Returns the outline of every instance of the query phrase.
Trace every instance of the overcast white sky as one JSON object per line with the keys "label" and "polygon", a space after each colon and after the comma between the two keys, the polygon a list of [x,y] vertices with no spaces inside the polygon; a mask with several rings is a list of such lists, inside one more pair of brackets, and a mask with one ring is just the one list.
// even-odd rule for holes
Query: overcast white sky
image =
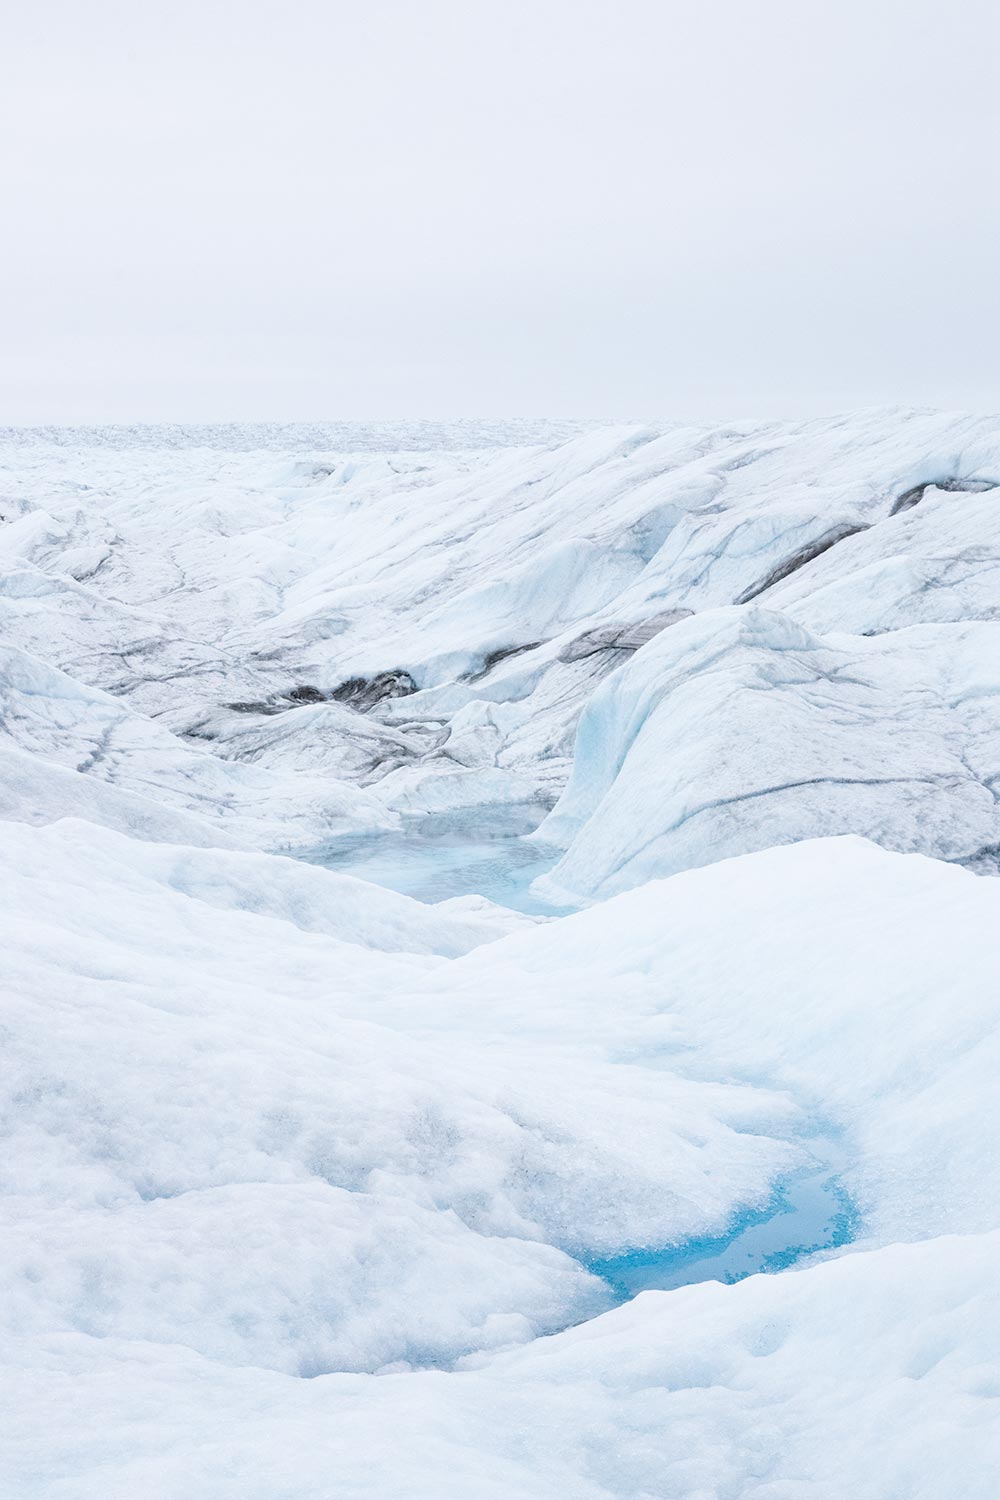
{"label": "overcast white sky", "polygon": [[27,0],[7,7],[0,64],[0,423],[520,415],[667,417],[796,414],[880,401],[1000,409],[1000,86],[1000,6],[990,0],[437,0]]}

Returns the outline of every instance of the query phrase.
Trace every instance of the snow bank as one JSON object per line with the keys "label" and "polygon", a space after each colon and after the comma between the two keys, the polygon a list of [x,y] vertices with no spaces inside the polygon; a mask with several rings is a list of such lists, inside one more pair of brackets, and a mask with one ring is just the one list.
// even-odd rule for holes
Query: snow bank
{"label": "snow bank", "polygon": [[[924,857],[891,854],[857,838],[809,841],[725,861],[658,881],[461,959],[433,979],[436,992],[454,1000],[448,1019],[465,1014],[461,996],[475,993],[499,1030],[533,1036],[540,1047],[562,1024],[584,1032],[594,1046],[617,1044],[621,1059],[658,1056],[660,1068],[691,1078],[767,1079],[796,1098],[804,1117],[842,1136],[850,1163],[844,1179],[862,1213],[861,1234],[868,1242],[994,1229],[1000,1221],[1000,1166],[980,1127],[995,1116],[995,1078],[1000,1067],[1000,1022],[994,1000],[1000,983],[1000,959],[989,937],[1000,918],[1000,883]],[[549,996],[558,974],[559,999]]]}
{"label": "snow bank", "polygon": [[693,1081],[617,1057],[618,1043],[564,1036],[556,1048],[510,1033],[503,1042],[448,1023],[426,983],[442,964],[427,948],[467,946],[477,924],[467,913],[431,912],[417,937],[418,904],[357,882],[273,858],[142,845],[77,823],[40,830],[7,825],[0,830],[7,879],[2,925],[8,987],[4,1075],[6,1327],[13,1333],[57,1329],[181,1344],[220,1359],[295,1371],[451,1361],[470,1350],[519,1340],[588,1316],[609,1302],[609,1290],[568,1257],[567,1250],[677,1237],[722,1225],[745,1204],[766,1201],[776,1175],[799,1162],[798,1112],[787,1098],[757,1086]]}
{"label": "snow bank", "polygon": [[891,1247],[778,1278],[756,1277],[730,1288],[711,1283],[671,1293],[648,1293],[610,1315],[464,1372],[362,1376],[342,1374],[301,1381],[269,1370],[231,1369],[174,1346],[72,1335],[8,1340],[3,1400],[9,1417],[3,1471],[8,1492],[80,1500],[172,1500],[193,1490],[214,1500],[326,1500],[332,1489],[346,1500],[389,1494],[402,1500],[493,1500],[513,1494],[528,1500],[688,1500],[697,1495],[769,1500],[798,1493],[821,1497],[993,1500],[999,1451],[995,1270],[1000,1235]]}
{"label": "snow bank", "polygon": [[865,1242],[994,1228],[1000,1183],[980,1126],[991,1110],[1000,1049],[994,999],[1000,974],[984,936],[996,924],[1000,886],[932,861],[891,855],[854,841],[825,841],[769,851],[654,884],[573,918],[516,933],[450,962],[384,949],[387,916],[399,926],[417,904],[372,890],[367,910],[352,908],[352,941],[323,930],[300,893],[311,882],[353,897],[352,882],[305,869],[269,895],[254,879],[267,857],[163,849],[70,825],[50,830],[3,829],[7,966],[5,1316],[11,1333],[55,1331],[183,1345],[218,1360],[302,1373],[448,1361],[591,1315],[609,1294],[569,1258],[717,1232],[807,1158],[817,1131],[844,1137]]}

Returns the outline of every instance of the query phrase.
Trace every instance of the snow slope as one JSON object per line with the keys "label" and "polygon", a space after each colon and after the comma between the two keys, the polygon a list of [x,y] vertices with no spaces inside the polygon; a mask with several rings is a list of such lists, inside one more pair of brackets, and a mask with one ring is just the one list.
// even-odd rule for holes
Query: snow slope
{"label": "snow slope", "polygon": [[602,1318],[467,1372],[400,1374],[375,1379],[342,1373],[302,1382],[271,1371],[233,1369],[163,1345],[57,1335],[8,1345],[14,1386],[11,1482],[15,1493],[79,1497],[147,1495],[166,1500],[196,1492],[238,1500],[379,1496],[492,1500],[514,1495],[525,1500],[607,1500],[608,1496],[788,1500],[802,1496],[925,1499],[990,1496],[995,1492],[997,1402],[995,1268],[1000,1243],[994,1235],[897,1246],[778,1278],[756,1277],[730,1288],[712,1284],[644,1296]]}
{"label": "snow slope", "polygon": [[[11,1455],[13,1493],[126,1494],[137,1483],[169,1496],[186,1480],[207,1494],[328,1494],[333,1463],[345,1493],[466,1494],[469,1470],[482,1466],[479,1493],[664,1494],[761,1493],[805,1464],[816,1493],[936,1494],[911,1426],[935,1416],[937,1475],[967,1473],[966,1495],[985,1495],[997,1451],[995,1255],[996,1159],[982,1131],[993,1110],[999,1053],[996,946],[982,940],[1000,916],[1000,885],[938,863],[837,839],[766,852],[648,885],[596,910],[514,935],[449,962],[382,953],[297,925],[210,876],[252,856],[164,851],[105,834],[92,858],[92,832],[79,824],[42,832],[18,828],[6,853],[24,904],[10,911],[3,941],[19,1002],[8,1011],[7,1204],[1,1255],[15,1432],[54,1419],[66,1376],[82,1378],[79,1433]],[[820,1120],[849,1142],[849,1184],[862,1213],[859,1247],[832,1265],[642,1297],[628,1309],[549,1340],[536,1336],[603,1311],[611,1298],[571,1255],[684,1237],[718,1225],[796,1166]],[[337,1373],[450,1365],[480,1350],[468,1374],[401,1374],[353,1388]],[[350,1459],[360,1424],[396,1434]],[[312,1432],[302,1466],[279,1448],[295,1430]],[[771,1413],[749,1470],[744,1445],[762,1407]],[[487,1350],[532,1339],[522,1356],[481,1363]],[[851,1429],[848,1445],[815,1435],[816,1421]],[[872,1478],[873,1405],[887,1423]],[[354,937],[379,916],[384,897],[374,890]],[[409,1444],[416,1410],[438,1436]],[[286,1491],[261,1475],[289,1463]],[[894,1239],[921,1241],[908,1261]],[[321,1409],[313,1391],[334,1381]]]}
{"label": "snow slope", "polygon": [[[992,1500],[1000,1457],[1000,1176],[997,1153],[1000,704],[1000,418],[881,410],[798,424],[368,430],[285,429],[0,433],[0,820],[3,1067],[0,1071],[0,1494],[19,1500],[341,1500],[844,1500]],[[622,1297],[599,1272],[633,1251],[687,1257],[785,1209],[796,1182],[834,1159],[848,1236],[797,1245],[775,1273]],[[348,873],[369,848],[462,865],[463,838],[517,868],[549,862],[534,888],[565,915],[531,918],[486,899],[473,874],[464,896],[429,906]]]}

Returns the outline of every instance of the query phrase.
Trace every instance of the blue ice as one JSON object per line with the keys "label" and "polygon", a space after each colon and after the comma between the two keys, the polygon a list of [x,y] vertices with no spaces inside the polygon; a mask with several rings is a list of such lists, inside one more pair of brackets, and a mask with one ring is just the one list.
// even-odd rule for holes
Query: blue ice
{"label": "blue ice", "polygon": [[709,1280],[732,1283],[754,1274],[781,1271],[812,1254],[841,1247],[856,1236],[857,1212],[840,1179],[840,1152],[828,1141],[822,1145],[823,1160],[785,1180],[764,1209],[741,1213],[724,1236],[696,1239],[660,1248],[636,1248],[612,1257],[584,1260],[589,1269],[606,1280],[624,1298],[652,1289],[666,1290]]}

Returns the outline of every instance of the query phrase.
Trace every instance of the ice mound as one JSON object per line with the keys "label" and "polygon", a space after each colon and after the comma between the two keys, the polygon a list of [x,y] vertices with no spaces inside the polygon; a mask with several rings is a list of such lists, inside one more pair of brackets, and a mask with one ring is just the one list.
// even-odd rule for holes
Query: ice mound
{"label": "ice mound", "polygon": [[570,784],[537,836],[567,850],[551,872],[536,883],[541,894],[601,897],[716,859],[806,838],[854,832],[894,850],[923,852],[948,861],[995,864],[1000,828],[1000,624],[981,622],[916,627],[875,637],[815,636],[784,613],[752,606],[703,613],[656,636],[596,690],[581,718]]}
{"label": "ice mound", "polygon": [[[296,779],[250,765],[227,764],[196,744],[179,739],[154,720],[131,710],[110,694],[90,688],[16,647],[0,646],[0,749],[13,752],[13,780],[6,789],[7,815],[29,823],[48,822],[65,815],[106,817],[110,825],[145,837],[193,835],[193,841],[230,843],[246,847],[310,847],[325,837],[366,827],[393,827],[394,817],[357,787],[317,774]],[[36,772],[16,770],[20,752],[26,752]],[[93,781],[103,784],[107,791],[94,791]]]}

